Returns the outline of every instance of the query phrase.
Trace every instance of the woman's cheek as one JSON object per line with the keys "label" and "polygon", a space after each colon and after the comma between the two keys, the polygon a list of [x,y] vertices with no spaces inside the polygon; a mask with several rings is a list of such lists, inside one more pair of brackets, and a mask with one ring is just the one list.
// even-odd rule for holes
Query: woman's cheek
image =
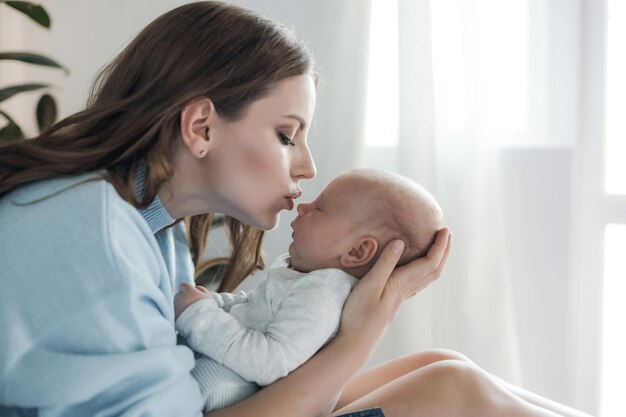
{"label": "woman's cheek", "polygon": [[257,178],[266,176],[267,174],[271,172],[277,158],[268,150],[255,147],[246,151],[244,155],[243,162],[246,169],[251,175],[255,175]]}

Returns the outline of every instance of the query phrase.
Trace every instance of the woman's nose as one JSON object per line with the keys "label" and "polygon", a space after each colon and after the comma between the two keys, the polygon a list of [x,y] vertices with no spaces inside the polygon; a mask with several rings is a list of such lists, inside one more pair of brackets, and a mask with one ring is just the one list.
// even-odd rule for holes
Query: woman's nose
{"label": "woman's nose", "polygon": [[294,177],[302,179],[309,179],[313,178],[316,174],[316,169],[314,161],[308,146],[305,144],[300,147],[300,151],[298,157],[294,161],[294,166],[292,172]]}

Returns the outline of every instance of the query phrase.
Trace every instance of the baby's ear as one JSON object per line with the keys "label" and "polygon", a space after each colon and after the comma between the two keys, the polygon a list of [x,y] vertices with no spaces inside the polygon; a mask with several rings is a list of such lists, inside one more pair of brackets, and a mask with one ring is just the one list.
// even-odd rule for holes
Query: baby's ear
{"label": "baby's ear", "polygon": [[343,268],[357,268],[368,264],[376,255],[378,247],[378,241],[372,236],[363,236],[358,239],[350,250],[342,255],[340,258],[340,263]]}

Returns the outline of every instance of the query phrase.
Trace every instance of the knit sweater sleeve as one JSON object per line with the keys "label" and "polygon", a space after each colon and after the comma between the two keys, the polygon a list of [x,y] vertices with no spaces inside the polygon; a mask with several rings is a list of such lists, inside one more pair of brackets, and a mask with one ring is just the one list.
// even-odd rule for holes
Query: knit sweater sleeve
{"label": "knit sweater sleeve", "polygon": [[0,293],[0,335],[0,404],[12,410],[35,409],[40,416],[137,415],[166,416],[200,416],[202,403],[198,387],[189,373],[194,363],[191,350],[177,345],[173,322],[172,287],[162,258],[150,230],[135,209],[121,200],[109,184],[99,181],[91,184],[81,185],[48,198],[23,205],[14,205],[9,197],[0,200],[0,226],[2,230],[0,260],[5,272]]}
{"label": "knit sweater sleeve", "polygon": [[[267,300],[277,305],[273,317],[264,330],[247,327],[232,315],[219,308],[215,300],[210,298],[193,303],[177,319],[177,327],[193,348],[235,371],[245,379],[263,386],[267,385],[288,374],[307,360],[331,338],[338,328],[343,304],[351,289],[350,281],[346,279],[343,272],[323,270],[313,272],[296,280],[279,299]],[[249,311],[245,315],[252,316],[254,312]]]}

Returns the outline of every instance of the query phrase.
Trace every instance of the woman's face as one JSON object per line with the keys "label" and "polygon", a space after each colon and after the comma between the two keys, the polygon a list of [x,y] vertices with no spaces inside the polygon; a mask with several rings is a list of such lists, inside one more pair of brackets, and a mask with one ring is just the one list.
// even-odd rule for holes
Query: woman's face
{"label": "woman's face", "polygon": [[212,210],[229,215],[260,229],[271,230],[277,225],[280,211],[293,209],[295,200],[300,194],[299,180],[312,178],[316,171],[306,140],[314,111],[316,96],[314,82],[309,74],[282,80],[269,94],[249,105],[242,118],[233,122],[217,116],[209,128],[212,145],[203,163],[206,195],[210,195]]}

